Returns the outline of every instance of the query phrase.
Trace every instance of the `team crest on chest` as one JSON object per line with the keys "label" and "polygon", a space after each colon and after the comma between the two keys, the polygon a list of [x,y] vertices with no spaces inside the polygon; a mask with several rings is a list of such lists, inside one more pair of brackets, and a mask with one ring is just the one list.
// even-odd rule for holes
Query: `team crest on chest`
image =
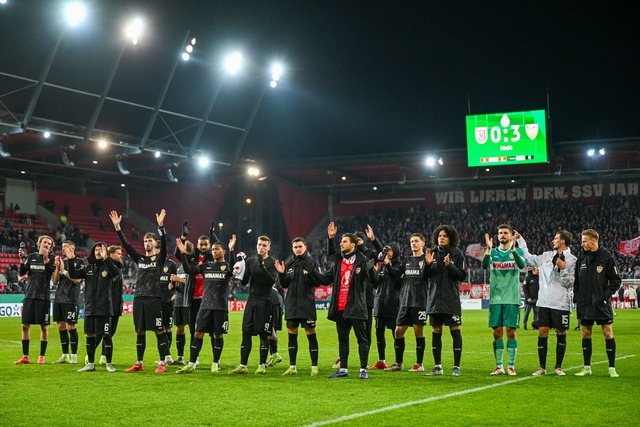
{"label": "team crest on chest", "polygon": [[355,270],[355,274],[359,274],[361,270],[361,267],[357,267]]}
{"label": "team crest on chest", "polygon": [[220,268],[221,271],[225,271],[226,269],[226,265],[222,265]]}
{"label": "team crest on chest", "polygon": [[601,273],[603,271],[603,267],[602,265],[598,265],[596,269],[597,273]]}
{"label": "team crest on chest", "polygon": [[514,259],[514,257],[513,253],[510,253],[509,256],[510,259]]}
{"label": "team crest on chest", "polygon": [[156,260],[156,256],[155,255],[150,258],[151,261],[155,261]]}
{"label": "team crest on chest", "polygon": [[421,260],[418,265],[421,270],[424,264],[423,260],[422,262]]}
{"label": "team crest on chest", "polygon": [[166,274],[167,273],[169,269],[168,266],[165,266],[163,270]]}
{"label": "team crest on chest", "polygon": [[103,278],[107,277],[107,271],[102,271],[101,275],[102,275]]}

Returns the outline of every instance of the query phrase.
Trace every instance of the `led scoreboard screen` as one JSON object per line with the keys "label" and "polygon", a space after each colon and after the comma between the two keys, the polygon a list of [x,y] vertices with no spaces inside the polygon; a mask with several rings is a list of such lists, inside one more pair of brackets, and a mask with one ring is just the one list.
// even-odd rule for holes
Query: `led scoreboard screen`
{"label": "led scoreboard screen", "polygon": [[521,112],[500,113],[466,116],[468,166],[472,167],[540,163],[548,162],[546,137],[547,133],[545,118],[546,114],[545,109]]}

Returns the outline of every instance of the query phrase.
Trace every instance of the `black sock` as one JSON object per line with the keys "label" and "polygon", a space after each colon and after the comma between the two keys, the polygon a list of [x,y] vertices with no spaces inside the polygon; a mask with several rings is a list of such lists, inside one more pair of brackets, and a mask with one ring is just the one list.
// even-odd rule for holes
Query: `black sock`
{"label": "black sock", "polygon": [[386,341],[385,336],[385,328],[376,328],[377,347],[379,356],[379,360],[385,360]]}
{"label": "black sock", "polygon": [[548,337],[538,337],[538,352],[540,368],[546,369],[547,354],[548,348]]}
{"label": "black sock", "polygon": [[463,342],[460,329],[452,330],[451,329],[451,333],[453,341],[454,365],[455,367],[460,367],[462,351]]}
{"label": "black sock", "polygon": [[194,337],[191,343],[190,350],[190,362],[194,364],[196,363],[198,357],[202,347],[203,343],[203,338],[198,338],[194,336]]}
{"label": "black sock", "polygon": [[41,345],[40,356],[45,356],[48,343],[48,341],[42,341],[41,339]]}
{"label": "black sock", "polygon": [[561,368],[566,350],[566,335],[564,334],[562,335],[557,335],[556,356],[556,363],[555,367],[557,368]]}
{"label": "black sock", "polygon": [[396,363],[401,364],[403,363],[403,358],[405,347],[405,338],[403,337],[401,338],[396,338],[394,341],[394,345],[396,357]]}
{"label": "black sock", "polygon": [[288,336],[288,343],[289,361],[290,365],[296,365],[297,356],[298,348],[298,335],[289,333]]}
{"label": "black sock", "polygon": [[164,362],[165,358],[168,353],[167,342],[167,338],[165,333],[161,333],[156,335],[157,339],[157,346],[159,354],[160,360],[160,361]]}
{"label": "black sock", "polygon": [[252,346],[252,337],[249,333],[243,332],[242,338],[241,351],[241,359],[240,364],[245,366],[248,364],[248,360],[251,352]]}
{"label": "black sock", "polygon": [[213,337],[213,347],[214,363],[219,363],[220,358],[224,347],[224,337],[218,338]]}
{"label": "black sock", "polygon": [[109,335],[105,335],[103,338],[103,346],[102,346],[106,360],[107,363],[112,363],[113,349],[112,341],[112,337]]}
{"label": "black sock", "polygon": [[86,337],[86,347],[88,362],[89,363],[93,364],[95,361],[94,356],[95,358],[95,351],[96,337]]}
{"label": "black sock", "polygon": [[186,336],[183,332],[183,334],[176,334],[176,340],[177,356],[180,357],[184,357],[184,350],[186,343]]}
{"label": "black sock", "polygon": [[425,348],[425,341],[426,343],[425,337],[416,337],[416,343],[417,363],[422,365],[423,361]]}
{"label": "black sock", "polygon": [[72,329],[67,332],[69,332],[70,342],[71,354],[77,354],[78,350],[78,333],[76,329]]}
{"label": "black sock", "polygon": [[146,335],[142,334],[144,335],[137,335],[136,346],[138,361],[142,363],[144,355],[146,348]]}
{"label": "black sock", "polygon": [[612,339],[605,339],[606,351],[609,363],[609,367],[611,368],[615,367],[616,344],[615,338],[610,338]]}
{"label": "black sock", "polygon": [[590,366],[590,364],[592,353],[592,339],[588,338],[583,338],[582,341],[583,357],[585,366]]}
{"label": "black sock", "polygon": [[22,343],[22,349],[23,355],[28,356],[29,356],[29,350],[30,340],[24,340],[23,338]]}
{"label": "black sock", "polygon": [[307,335],[307,336],[309,344],[309,349],[311,360],[311,365],[317,367],[318,365],[318,357],[319,349],[316,332],[315,333]]}
{"label": "black sock", "polygon": [[167,350],[166,354],[168,355],[172,354],[171,353],[170,349],[173,341],[173,334],[171,330],[167,332],[165,332],[165,334],[167,342]]}
{"label": "black sock", "polygon": [[259,349],[260,357],[260,365],[262,365],[266,364],[267,359],[269,352],[269,346],[270,346],[268,338],[265,333],[264,335],[260,335],[260,351]]}
{"label": "black sock", "polygon": [[270,353],[273,354],[278,353],[278,338],[272,339],[271,338],[268,340]]}
{"label": "black sock", "polygon": [[432,352],[434,360],[434,365],[441,365],[442,342],[442,333],[432,332]]}
{"label": "black sock", "polygon": [[60,330],[59,332],[61,345],[62,349],[62,354],[69,354],[69,331],[67,330]]}

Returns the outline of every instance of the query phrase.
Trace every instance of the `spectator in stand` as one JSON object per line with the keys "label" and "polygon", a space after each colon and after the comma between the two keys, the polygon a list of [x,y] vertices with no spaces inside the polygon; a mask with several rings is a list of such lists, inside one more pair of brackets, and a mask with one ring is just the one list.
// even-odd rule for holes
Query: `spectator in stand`
{"label": "spectator in stand", "polygon": [[21,208],[20,207],[18,203],[16,203],[14,207],[14,212],[17,214],[19,214]]}
{"label": "spectator in stand", "polygon": [[65,203],[64,207],[63,205],[63,210],[64,216],[68,218],[70,209],[69,205]]}
{"label": "spectator in stand", "polygon": [[93,201],[91,204],[91,209],[92,213],[96,216],[100,216],[102,212],[102,208],[100,203],[97,201]]}

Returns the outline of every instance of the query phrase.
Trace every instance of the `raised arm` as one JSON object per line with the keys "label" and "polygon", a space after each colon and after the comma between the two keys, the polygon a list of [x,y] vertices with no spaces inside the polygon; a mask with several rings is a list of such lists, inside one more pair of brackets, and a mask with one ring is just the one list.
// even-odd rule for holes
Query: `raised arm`
{"label": "raised arm", "polygon": [[156,218],[158,227],[158,232],[160,236],[161,240],[160,253],[160,265],[164,265],[167,259],[167,249],[166,232],[164,228],[164,220],[166,216],[166,212],[163,208],[160,213],[156,214]]}
{"label": "raised arm", "polygon": [[121,242],[127,254],[137,263],[142,256],[142,255],[135,250],[129,243],[123,233],[121,229],[121,225],[122,215],[118,215],[117,211],[111,211],[109,216]]}

